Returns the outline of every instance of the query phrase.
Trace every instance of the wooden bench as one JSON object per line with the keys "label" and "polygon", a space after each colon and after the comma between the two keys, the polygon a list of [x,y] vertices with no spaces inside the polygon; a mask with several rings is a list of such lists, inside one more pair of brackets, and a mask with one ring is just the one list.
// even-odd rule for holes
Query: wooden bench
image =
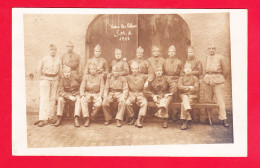
{"label": "wooden bench", "polygon": [[[214,125],[212,124],[212,120],[210,112],[211,111],[207,109],[219,108],[218,107],[218,105],[213,103],[197,103],[193,105],[191,105],[192,108],[197,109],[205,109],[206,114],[207,113],[209,120],[210,126]],[[174,109],[175,108],[179,108],[180,110],[181,106],[181,103],[179,102],[176,103],[175,101],[174,103],[170,103],[169,106],[169,107]],[[155,103],[153,102],[148,102],[148,107],[156,107]]]}

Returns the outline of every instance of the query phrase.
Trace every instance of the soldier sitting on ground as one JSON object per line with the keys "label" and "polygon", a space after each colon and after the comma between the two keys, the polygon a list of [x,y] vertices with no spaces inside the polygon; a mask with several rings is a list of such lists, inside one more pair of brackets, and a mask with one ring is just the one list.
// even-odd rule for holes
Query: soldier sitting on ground
{"label": "soldier sitting on ground", "polygon": [[74,122],[75,127],[79,127],[79,118],[81,109],[80,100],[79,90],[80,84],[81,79],[80,78],[77,74],[71,73],[71,68],[67,66],[63,66],[63,75],[58,85],[58,96],[59,94],[57,109],[57,115],[58,119],[55,124],[56,127],[62,124],[62,117],[64,109],[65,103],[75,103],[74,115],[75,117],[75,124]]}
{"label": "soldier sitting on ground", "polygon": [[151,83],[150,81],[147,88],[145,88],[145,92],[146,96],[151,97],[155,103],[158,109],[158,110],[155,114],[156,117],[163,118],[163,123],[162,127],[165,128],[167,128],[168,122],[168,116],[169,118],[168,111],[168,106],[172,99],[172,97],[175,93],[176,94],[177,89],[177,85],[176,83],[171,81],[168,76],[163,76],[163,70],[161,66],[158,66],[155,70],[155,78]]}
{"label": "soldier sitting on ground", "polygon": [[113,67],[111,76],[109,78],[108,77],[105,85],[104,94],[104,99],[102,103],[102,108],[104,113],[105,121],[104,125],[108,125],[112,123],[113,114],[111,112],[111,103],[116,102],[118,103],[118,108],[115,119],[116,119],[117,125],[117,127],[121,127],[121,122],[123,119],[125,111],[126,103],[126,99],[128,95],[128,86],[125,77],[119,75],[121,71],[115,66],[116,67]]}
{"label": "soldier sitting on ground", "polygon": [[[101,107],[103,94],[104,88],[104,82],[103,75],[99,74],[97,74],[97,70],[95,66],[90,66],[89,69],[89,74],[85,74],[83,77],[83,79],[80,87],[81,103],[82,111],[83,115],[86,119],[84,126],[87,127],[88,127],[90,123],[90,119],[93,121],[95,121],[95,117],[97,116],[98,112]],[[92,112],[91,115],[88,106],[89,108],[90,103],[93,103],[92,108]]]}
{"label": "soldier sitting on ground", "polygon": [[134,124],[134,115],[133,104],[136,103],[140,108],[138,115],[138,118],[135,124],[135,126],[139,127],[140,129],[142,126],[142,122],[143,118],[146,114],[147,110],[147,100],[144,96],[143,93],[143,89],[145,85],[148,85],[148,75],[140,74],[139,71],[139,67],[137,63],[136,62],[132,62],[131,67],[132,74],[125,77],[128,84],[129,90],[129,95],[126,101],[126,111],[127,115],[130,119],[129,125],[130,123],[130,125]]}
{"label": "soldier sitting on ground", "polygon": [[180,95],[181,101],[182,99],[181,108],[181,119],[184,120],[182,125],[181,128],[182,130],[186,130],[188,127],[189,121],[193,120],[192,119],[190,114],[191,108],[190,104],[191,105],[197,102],[198,100],[199,82],[198,77],[195,76],[191,74],[192,72],[192,70],[191,65],[186,63],[184,68],[184,72],[185,74],[179,78],[178,85]]}

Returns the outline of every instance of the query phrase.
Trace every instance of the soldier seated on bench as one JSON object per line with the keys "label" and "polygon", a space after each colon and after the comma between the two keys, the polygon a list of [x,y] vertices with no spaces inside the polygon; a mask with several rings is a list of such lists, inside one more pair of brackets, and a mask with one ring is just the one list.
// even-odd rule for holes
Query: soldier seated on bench
{"label": "soldier seated on bench", "polygon": [[65,104],[66,102],[71,103],[75,103],[74,115],[75,117],[75,124],[73,124],[77,127],[79,127],[79,119],[81,108],[79,91],[80,83],[81,80],[79,76],[71,73],[71,68],[67,66],[63,66],[63,75],[58,85],[58,96],[59,94],[57,109],[57,115],[58,119],[54,125],[57,127],[62,124],[62,117],[64,109]]}
{"label": "soldier seated on bench", "polygon": [[[97,74],[97,69],[96,67],[92,65],[93,66],[89,66],[89,74],[85,73],[80,87],[81,103],[82,111],[83,115],[85,118],[86,119],[84,125],[86,127],[88,127],[90,123],[90,120],[95,121],[96,115],[97,117],[98,112],[101,107],[103,94],[104,88],[104,79],[102,74]],[[89,108],[90,103],[93,103],[92,108],[92,110],[91,115],[88,106]]]}
{"label": "soldier seated on bench", "polygon": [[168,116],[169,118],[168,111],[168,107],[172,99],[172,97],[177,91],[177,83],[173,82],[168,76],[163,76],[163,71],[162,66],[159,66],[155,68],[155,77],[153,81],[148,83],[148,87],[146,89],[145,87],[145,92],[146,96],[151,97],[155,103],[158,109],[158,110],[155,114],[156,117],[163,118],[163,123],[162,127],[165,128],[167,128],[168,122]]}
{"label": "soldier seated on bench", "polygon": [[179,78],[178,85],[179,90],[180,94],[180,97],[182,101],[181,106],[181,116],[180,118],[184,121],[181,127],[181,130],[186,130],[188,127],[188,122],[192,120],[190,113],[191,109],[191,106],[189,105],[196,103],[198,100],[199,82],[198,77],[191,75],[192,70],[190,64],[186,63],[184,68],[184,72],[185,74]]}
{"label": "soldier seated on bench", "polygon": [[102,107],[105,119],[105,123],[103,124],[108,125],[112,123],[112,121],[113,115],[110,108],[111,108],[111,103],[115,102],[118,103],[118,109],[116,113],[116,117],[115,118],[117,123],[117,127],[121,127],[121,122],[123,119],[125,111],[126,105],[126,99],[128,95],[128,86],[125,77],[121,76],[120,75],[121,70],[114,66],[112,70],[112,72],[111,76],[107,78],[104,91],[104,96],[103,94],[104,99],[102,103]]}

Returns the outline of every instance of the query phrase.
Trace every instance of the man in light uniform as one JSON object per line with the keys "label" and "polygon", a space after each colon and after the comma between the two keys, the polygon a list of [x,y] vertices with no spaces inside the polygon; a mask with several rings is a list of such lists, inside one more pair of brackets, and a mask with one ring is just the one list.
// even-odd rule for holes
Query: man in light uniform
{"label": "man in light uniform", "polygon": [[203,88],[205,101],[208,102],[212,103],[214,94],[216,97],[217,104],[219,105],[219,113],[218,118],[223,121],[223,125],[227,127],[229,126],[227,122],[226,109],[224,98],[225,98],[225,81],[228,75],[229,69],[225,61],[223,56],[216,53],[216,48],[214,44],[210,44],[208,48],[209,54],[206,58],[205,73],[205,77],[204,75],[202,86]]}
{"label": "man in light uniform", "polygon": [[[115,61],[114,59],[111,63],[111,68],[110,68],[112,71],[112,67],[113,69],[115,66],[118,71],[119,76],[125,76],[129,74],[129,66],[125,59],[126,58],[122,58],[122,50],[116,48],[115,51]],[[110,73],[109,77],[111,75]]]}
{"label": "man in light uniform", "polygon": [[39,118],[39,122],[37,122],[38,126],[40,127],[44,126],[49,120],[49,123],[54,124],[55,122],[54,120],[55,102],[57,91],[58,81],[61,75],[62,67],[60,59],[56,57],[56,55],[57,49],[55,45],[51,44],[49,47],[49,51],[50,55],[45,57],[40,60],[39,65],[37,71],[40,77],[40,101]]}
{"label": "man in light uniform", "polygon": [[109,72],[109,67],[107,62],[105,58],[101,57],[101,47],[98,43],[94,48],[94,55],[93,57],[88,59],[85,69],[84,73],[89,73],[89,67],[91,66],[95,66],[97,69],[97,74],[101,74],[102,75],[106,78],[106,77]]}
{"label": "man in light uniform", "polygon": [[[103,94],[104,88],[104,80],[103,75],[99,74],[97,74],[97,68],[94,66],[90,66],[89,69],[89,74],[85,74],[83,77],[83,79],[80,88],[80,94],[82,98],[81,99],[82,111],[83,115],[86,119],[85,124],[86,127],[88,127],[90,123],[90,119],[93,121],[95,121],[96,115],[97,117],[98,112],[101,107]],[[88,109],[90,103],[94,103],[92,105],[92,111],[90,115],[89,107]]]}
{"label": "man in light uniform", "polygon": [[74,52],[73,53],[74,47],[73,42],[69,41],[66,47],[67,47],[67,53],[64,54],[61,58],[62,65],[65,65],[71,68],[71,72],[74,74],[78,75],[81,79],[82,74],[81,69],[81,60],[79,55]]}
{"label": "man in light uniform", "polygon": [[154,73],[156,68],[159,66],[162,67],[163,71],[165,67],[165,60],[164,58],[160,56],[160,49],[156,46],[152,46],[152,56],[147,59],[152,70],[152,73]]}
{"label": "man in light uniform", "polygon": [[112,72],[112,76],[108,78],[107,78],[104,91],[104,99],[102,103],[102,107],[105,119],[105,123],[103,124],[107,125],[111,124],[113,116],[113,115],[111,112],[111,103],[113,102],[117,102],[118,104],[118,108],[116,113],[116,117],[117,127],[121,127],[121,122],[123,119],[125,111],[126,104],[126,100],[128,96],[128,86],[125,77],[119,75],[119,74],[121,71],[115,67],[113,67]]}
{"label": "man in light uniform", "polygon": [[144,86],[147,85],[148,85],[148,75],[140,74],[139,71],[140,70],[137,62],[132,62],[131,67],[132,74],[126,76],[126,80],[128,85],[129,91],[129,95],[126,101],[126,111],[127,115],[130,119],[130,123],[128,124],[132,125],[134,122],[134,115],[133,104],[136,103],[140,108],[138,115],[138,118],[135,124],[135,126],[139,127],[140,129],[142,126],[142,118],[146,115],[147,109],[147,100],[144,96],[143,91]]}
{"label": "man in light uniform", "polygon": [[72,103],[75,105],[74,110],[74,115],[75,119],[74,124],[75,127],[79,127],[79,119],[81,108],[79,90],[81,80],[79,76],[71,72],[71,68],[65,65],[63,67],[63,75],[58,85],[58,96],[59,94],[57,109],[57,115],[58,119],[55,124],[56,127],[62,124],[62,117],[64,110],[65,103]]}

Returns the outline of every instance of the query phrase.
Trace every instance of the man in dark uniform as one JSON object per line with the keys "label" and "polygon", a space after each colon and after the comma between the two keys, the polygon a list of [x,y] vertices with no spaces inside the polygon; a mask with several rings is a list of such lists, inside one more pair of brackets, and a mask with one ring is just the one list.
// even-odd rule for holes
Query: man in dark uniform
{"label": "man in dark uniform", "polygon": [[104,114],[105,119],[105,123],[103,124],[107,125],[111,124],[113,115],[111,112],[111,103],[113,102],[117,102],[118,104],[118,108],[115,119],[116,119],[117,125],[117,127],[121,127],[121,122],[123,119],[125,111],[126,104],[126,100],[128,96],[128,86],[125,77],[119,75],[119,73],[122,71],[119,69],[117,69],[116,65],[112,70],[112,74],[109,78],[108,77],[105,85],[104,94],[104,99],[102,103],[102,107]]}
{"label": "man in dark uniform", "polygon": [[74,46],[72,42],[70,40],[67,45],[67,53],[64,54],[61,58],[62,65],[65,65],[71,68],[71,73],[75,74],[81,77],[82,76],[81,67],[81,60],[79,55],[72,51],[74,50]]}
{"label": "man in dark uniform", "polygon": [[156,117],[163,118],[163,124],[162,126],[163,128],[167,128],[168,120],[168,106],[172,99],[172,97],[177,91],[177,84],[171,80],[168,76],[163,76],[163,70],[161,66],[158,66],[155,70],[155,77],[153,81],[149,83],[147,88],[145,88],[145,92],[146,96],[151,97],[155,103],[158,109],[158,110],[155,115]]}
{"label": "man in dark uniform", "polygon": [[[97,70],[95,66],[90,66],[89,69],[89,74],[85,74],[83,77],[83,79],[80,87],[81,103],[83,116],[86,116],[85,127],[88,127],[90,123],[90,118],[93,122],[94,121],[96,116],[97,116],[98,112],[101,107],[103,94],[104,88],[104,80],[103,75],[99,74],[97,74]],[[90,115],[89,109],[89,107],[88,109],[90,103],[93,103],[92,108],[92,112]]]}
{"label": "man in dark uniform", "polygon": [[71,102],[75,104],[74,114],[75,120],[75,124],[74,122],[75,127],[79,127],[79,119],[81,108],[79,91],[80,83],[81,80],[78,75],[71,73],[71,68],[65,65],[63,67],[63,75],[58,85],[58,96],[59,94],[57,109],[57,115],[58,119],[55,124],[56,127],[62,124],[62,117],[64,109],[65,103],[70,102],[71,104]]}
{"label": "man in dark uniform", "polygon": [[152,49],[152,57],[150,57],[146,60],[148,61],[150,66],[152,70],[152,72],[155,72],[155,68],[157,68],[159,66],[163,68],[164,70],[165,66],[164,68],[165,64],[165,60],[164,58],[160,56],[160,50],[157,46],[153,46]]}
{"label": "man in dark uniform", "polygon": [[110,67],[111,71],[114,66],[118,71],[119,75],[120,76],[125,76],[129,74],[129,66],[125,59],[126,58],[122,58],[122,52],[121,50],[116,48],[115,51],[115,61],[114,59],[111,63],[111,69]]}
{"label": "man in dark uniform", "polygon": [[139,127],[140,129],[142,126],[142,118],[146,115],[147,109],[147,100],[144,96],[143,93],[143,89],[145,85],[148,85],[148,75],[140,74],[139,71],[139,67],[138,63],[134,62],[132,62],[131,67],[132,74],[126,76],[126,80],[129,88],[129,95],[126,101],[126,111],[127,115],[130,119],[130,123],[128,124],[132,125],[134,122],[134,115],[133,104],[136,103],[140,108],[138,115],[138,118],[135,124],[135,126]]}

